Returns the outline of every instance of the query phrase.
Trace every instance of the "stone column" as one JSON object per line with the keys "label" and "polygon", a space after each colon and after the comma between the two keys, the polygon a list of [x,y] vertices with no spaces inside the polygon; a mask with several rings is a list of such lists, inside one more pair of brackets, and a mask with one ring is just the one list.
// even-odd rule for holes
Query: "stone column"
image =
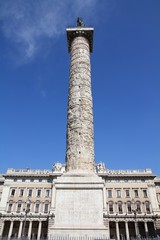
{"label": "stone column", "polygon": [[21,238],[22,234],[23,221],[20,221],[19,229],[18,234],[18,238]]}
{"label": "stone column", "polygon": [[3,234],[4,224],[5,224],[3,220],[1,220],[0,223],[0,239],[1,239]]}
{"label": "stone column", "polygon": [[14,222],[12,220],[10,223],[10,226],[8,235],[8,239],[10,239],[12,235],[13,227]]}
{"label": "stone column", "polygon": [[93,32],[93,28],[79,27],[75,28],[71,28],[67,29],[67,33],[68,47],[71,57],[70,62],[70,75],[69,90],[68,103],[67,126],[67,136],[66,153],[66,157],[67,171],[74,170],[83,170],[94,171],[94,141],[93,118],[92,100],[91,85],[91,74],[90,57],[90,53],[92,50]]}
{"label": "stone column", "polygon": [[32,221],[30,221],[29,224],[28,235],[28,239],[32,238],[31,237],[32,229]]}
{"label": "stone column", "polygon": [[129,233],[128,222],[125,222],[125,226],[126,234],[126,239],[129,240],[130,238]]}
{"label": "stone column", "polygon": [[140,236],[139,235],[139,230],[138,223],[139,222],[135,221],[135,229],[136,237]]}
{"label": "stone column", "polygon": [[119,224],[120,223],[116,222],[116,234],[117,240],[120,240],[119,229]]}
{"label": "stone column", "polygon": [[148,237],[149,233],[148,235],[148,227],[147,222],[144,222],[144,225],[146,237]]}
{"label": "stone column", "polygon": [[41,233],[42,223],[43,222],[39,221],[38,232],[37,236],[37,240],[39,240],[41,236]]}

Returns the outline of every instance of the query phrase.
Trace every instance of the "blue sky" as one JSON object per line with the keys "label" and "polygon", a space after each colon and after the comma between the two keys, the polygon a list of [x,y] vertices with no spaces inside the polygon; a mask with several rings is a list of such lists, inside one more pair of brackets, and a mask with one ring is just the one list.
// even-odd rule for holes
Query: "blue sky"
{"label": "blue sky", "polygon": [[51,169],[54,162],[65,162],[66,124],[69,71],[69,55],[67,51],[67,45],[65,28],[69,26],[75,26],[77,17],[81,16],[87,26],[93,26],[95,30],[94,35],[94,49],[91,57],[92,69],[92,87],[94,103],[95,149],[95,162],[105,162],[107,169],[137,169],[152,168],[153,172],[160,175],[160,50],[160,0],[120,0],[66,0],[62,1],[54,0],[0,0],[0,136],[0,173],[4,173],[9,167],[16,168]]}

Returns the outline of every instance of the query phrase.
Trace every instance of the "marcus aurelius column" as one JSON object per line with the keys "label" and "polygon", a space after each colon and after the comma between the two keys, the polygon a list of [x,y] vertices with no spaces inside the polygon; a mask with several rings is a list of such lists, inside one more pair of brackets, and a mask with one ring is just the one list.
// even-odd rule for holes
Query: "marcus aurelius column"
{"label": "marcus aurelius column", "polygon": [[91,73],[90,56],[90,52],[92,52],[93,34],[93,28],[88,28],[83,26],[83,23],[80,22],[79,26],[75,28],[68,28],[67,31],[68,49],[71,57],[70,64],[70,75],[69,90],[67,126],[67,142],[66,157],[67,171],[74,170],[94,170],[94,142],[93,119],[92,99],[91,86]]}

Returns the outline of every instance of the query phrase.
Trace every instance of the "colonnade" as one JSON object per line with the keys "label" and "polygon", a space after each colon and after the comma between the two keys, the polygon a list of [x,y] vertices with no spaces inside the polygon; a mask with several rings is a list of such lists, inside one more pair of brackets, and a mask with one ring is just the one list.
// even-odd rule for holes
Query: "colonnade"
{"label": "colonnade", "polygon": [[143,221],[145,222],[129,221],[111,221],[110,220],[109,225],[110,238],[113,238],[119,240],[128,240],[132,238],[141,237],[152,237],[156,235],[155,227],[154,226],[154,222],[149,222]]}
{"label": "colonnade", "polygon": [[12,220],[10,221],[4,221],[2,225],[1,232],[1,236],[9,239],[12,238],[16,238],[27,237],[27,239],[35,239],[39,240],[41,238],[45,239],[46,237],[47,239],[48,227],[48,221],[40,221],[42,220],[34,221],[36,220],[30,221],[24,221]]}

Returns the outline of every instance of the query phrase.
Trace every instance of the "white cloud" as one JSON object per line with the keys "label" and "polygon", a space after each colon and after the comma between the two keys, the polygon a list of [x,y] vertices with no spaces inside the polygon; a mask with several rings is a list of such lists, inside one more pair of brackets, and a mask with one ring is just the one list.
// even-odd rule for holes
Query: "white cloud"
{"label": "white cloud", "polygon": [[29,61],[35,57],[36,53],[42,48],[44,39],[54,39],[65,33],[65,28],[70,24],[74,25],[77,17],[82,14],[86,21],[90,18],[90,13],[94,11],[97,1],[97,0],[37,0],[0,0],[0,18],[2,30],[3,34],[13,43],[23,62],[25,61]]}

